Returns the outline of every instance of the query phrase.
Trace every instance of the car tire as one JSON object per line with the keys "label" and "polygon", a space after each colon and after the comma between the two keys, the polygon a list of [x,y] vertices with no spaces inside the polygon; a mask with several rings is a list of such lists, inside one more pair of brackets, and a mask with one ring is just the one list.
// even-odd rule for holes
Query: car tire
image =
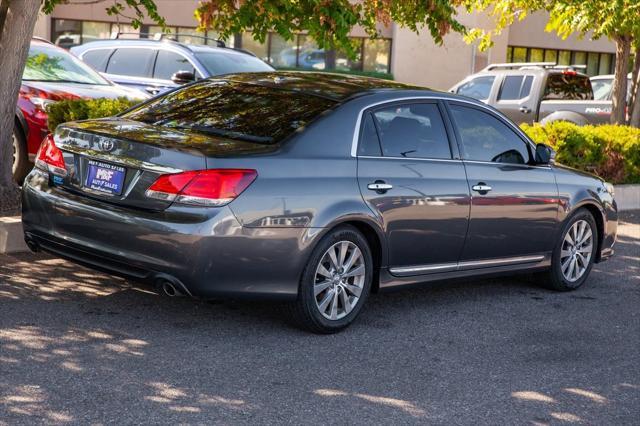
{"label": "car tire", "polygon": [[587,279],[594,263],[598,246],[598,233],[595,220],[591,213],[585,209],[579,209],[565,223],[552,255],[552,265],[548,275],[547,287],[557,291],[570,291],[581,287]]}
{"label": "car tire", "polygon": [[373,260],[370,248],[365,237],[353,226],[340,226],[329,232],[318,244],[313,251],[302,275],[297,300],[290,306],[293,319],[298,326],[315,333],[324,334],[335,333],[350,325],[359,314],[369,295],[373,276]]}
{"label": "car tire", "polygon": [[15,123],[12,137],[13,151],[13,165],[12,169],[14,180],[21,185],[31,168],[29,163],[26,140],[21,128]]}

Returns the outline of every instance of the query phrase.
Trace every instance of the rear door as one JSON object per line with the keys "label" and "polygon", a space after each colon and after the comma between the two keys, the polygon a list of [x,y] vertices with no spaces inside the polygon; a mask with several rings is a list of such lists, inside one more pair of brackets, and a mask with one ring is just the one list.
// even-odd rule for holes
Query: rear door
{"label": "rear door", "polygon": [[455,270],[464,242],[467,227],[469,208],[469,193],[463,164],[458,157],[458,151],[450,142],[450,132],[443,118],[442,107],[438,102],[425,100],[383,105],[364,112],[358,150],[358,179],[362,194],[369,207],[383,219],[387,239],[390,273],[397,275],[415,275]]}
{"label": "rear door", "polygon": [[534,81],[534,74],[517,74],[515,75],[505,75],[501,83],[496,100],[496,108],[502,112],[510,119],[518,124],[523,123],[532,124],[535,119],[536,111],[536,100],[532,93],[532,89]]}
{"label": "rear door", "polygon": [[479,265],[492,266],[513,263],[536,261],[552,250],[559,205],[557,187],[551,167],[534,165],[531,160],[532,147],[513,126],[485,107],[450,101],[449,106],[471,191],[471,203],[469,229],[461,259],[461,268],[471,268]]}

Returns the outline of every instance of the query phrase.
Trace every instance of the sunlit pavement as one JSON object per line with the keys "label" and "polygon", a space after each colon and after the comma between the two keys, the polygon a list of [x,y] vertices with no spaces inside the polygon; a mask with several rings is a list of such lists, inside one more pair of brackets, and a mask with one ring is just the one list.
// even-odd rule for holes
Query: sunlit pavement
{"label": "sunlit pavement", "polygon": [[299,331],[282,319],[280,305],[235,302],[213,303],[161,298],[146,288],[43,255],[0,256],[0,425],[44,423],[210,423],[444,424],[636,424],[640,418],[640,211],[623,215],[615,258],[596,267],[587,286],[576,292],[559,294],[538,288],[530,278],[508,278],[441,284],[424,288],[373,296],[358,322],[340,335],[318,336]]}

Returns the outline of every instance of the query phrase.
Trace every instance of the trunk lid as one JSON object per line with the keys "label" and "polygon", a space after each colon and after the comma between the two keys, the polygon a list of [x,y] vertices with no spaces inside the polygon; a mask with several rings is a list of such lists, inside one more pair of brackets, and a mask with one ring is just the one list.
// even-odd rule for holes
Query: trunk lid
{"label": "trunk lid", "polygon": [[207,168],[207,157],[254,154],[267,151],[273,147],[201,134],[196,132],[143,123],[115,117],[114,118],[67,123],[58,127],[54,136],[56,146],[62,150],[67,171],[67,177],[52,176],[53,184],[78,194],[103,200],[110,203],[153,210],[162,210],[168,207],[172,202],[148,198],[144,193],[160,175]]}

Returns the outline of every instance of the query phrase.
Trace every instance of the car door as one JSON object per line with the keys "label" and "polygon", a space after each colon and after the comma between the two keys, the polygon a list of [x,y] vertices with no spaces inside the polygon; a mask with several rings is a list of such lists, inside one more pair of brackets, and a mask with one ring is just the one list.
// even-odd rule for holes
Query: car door
{"label": "car door", "polygon": [[532,87],[534,80],[534,75],[528,74],[520,75],[505,75],[497,95],[496,103],[496,107],[511,120],[519,124],[524,123],[532,124],[536,116],[536,109],[535,100],[532,95]]}
{"label": "car door", "polygon": [[[469,226],[460,266],[487,259],[500,263],[518,262],[523,257],[528,261],[546,254],[552,250],[559,209],[558,192],[553,172],[549,166],[534,165],[531,160],[532,152],[531,145],[520,132],[503,118],[484,107],[450,101],[448,104],[471,190],[471,204]],[[490,260],[486,265],[492,265]]]}
{"label": "car door", "polygon": [[442,114],[442,105],[435,101],[424,100],[383,105],[367,111],[363,114],[358,153],[358,180],[363,197],[373,212],[382,219],[387,240],[390,272],[396,275],[415,275],[455,270],[464,243],[468,220],[470,197],[463,164],[458,157],[457,148],[450,143],[450,133]]}
{"label": "car door", "polygon": [[135,88],[146,92],[152,95],[160,93],[155,80],[151,78],[153,66],[157,51],[156,49],[143,47],[127,47],[116,49],[110,57],[108,61],[104,75],[112,81],[122,85]]}

